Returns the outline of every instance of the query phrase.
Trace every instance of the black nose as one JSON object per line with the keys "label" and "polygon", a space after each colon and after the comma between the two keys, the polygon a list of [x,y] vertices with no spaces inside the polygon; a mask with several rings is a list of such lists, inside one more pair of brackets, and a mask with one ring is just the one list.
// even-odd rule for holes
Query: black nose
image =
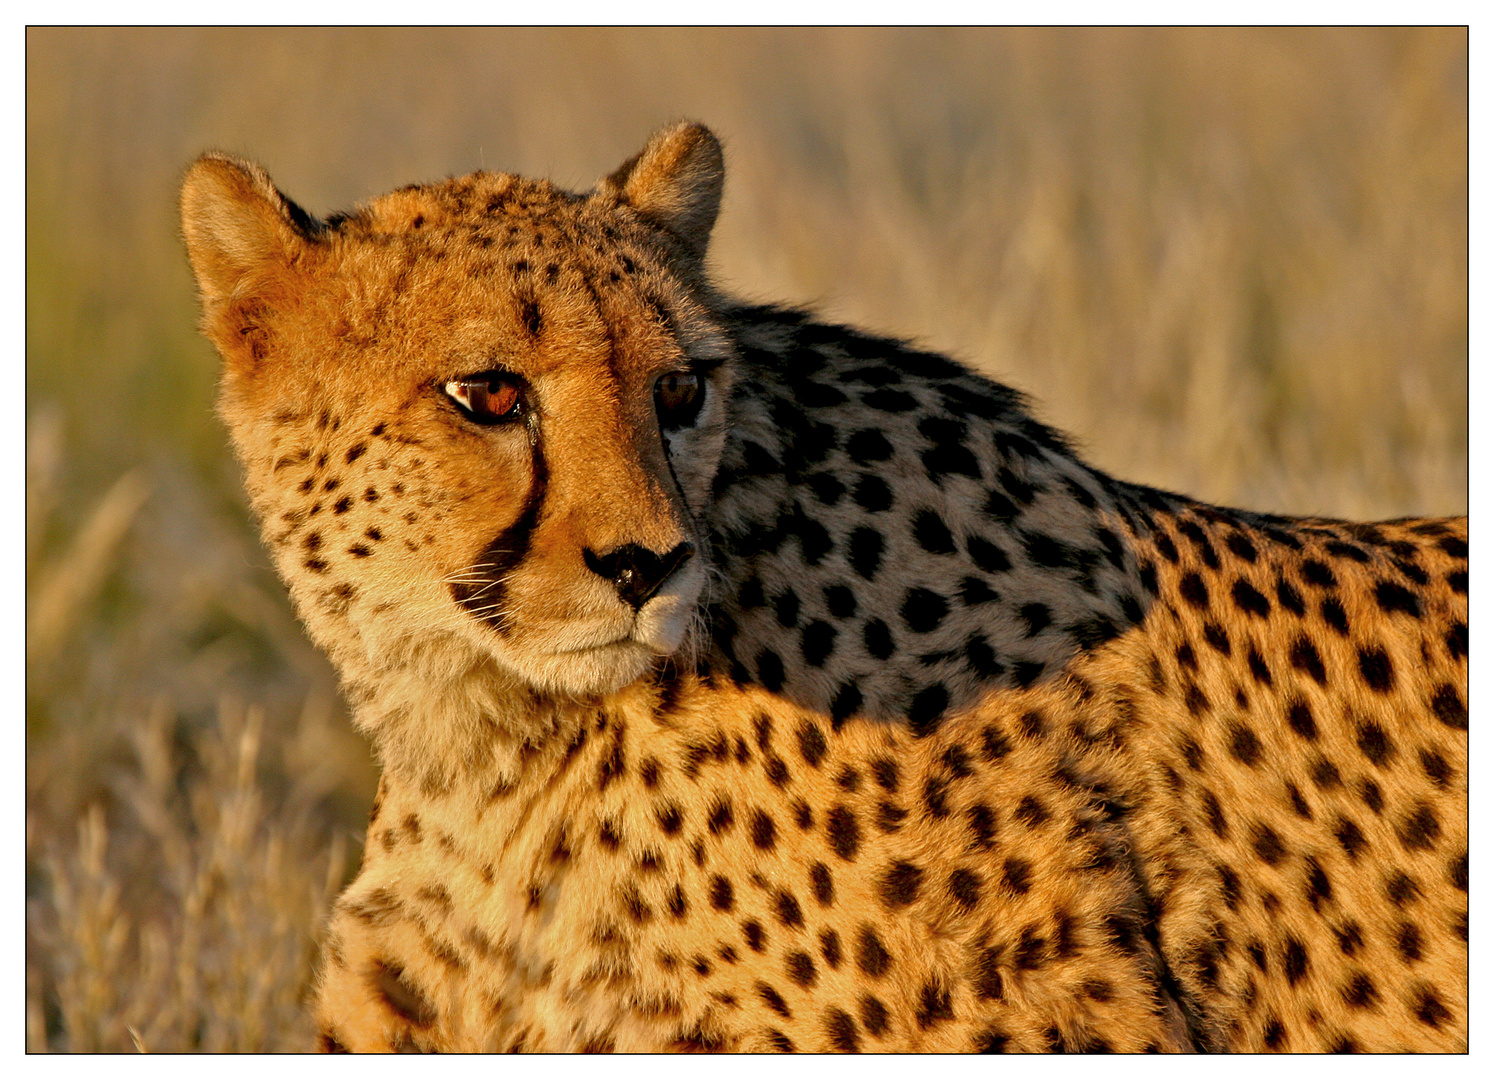
{"label": "black nose", "polygon": [[623,601],[637,610],[651,597],[674,571],[694,554],[694,546],[688,542],[683,542],[662,555],[636,544],[623,545],[600,557],[589,548],[583,551],[584,560],[589,569],[612,583]]}

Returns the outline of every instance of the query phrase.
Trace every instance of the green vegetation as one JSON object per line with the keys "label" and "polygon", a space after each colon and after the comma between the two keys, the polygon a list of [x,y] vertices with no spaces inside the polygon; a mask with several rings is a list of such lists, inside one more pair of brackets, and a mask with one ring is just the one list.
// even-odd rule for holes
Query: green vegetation
{"label": "green vegetation", "polygon": [[1116,474],[1220,502],[1282,512],[1370,518],[1467,510],[1468,47],[1466,30],[883,31],[29,29],[27,37],[27,1047],[36,1050],[276,1050],[308,1044],[300,1008],[324,904],[354,865],[375,773],[366,744],[350,730],[329,669],[302,636],[254,535],[212,401],[215,360],[201,338],[174,210],[183,167],[207,147],[254,156],[313,213],[326,213],[404,183],[486,167],[586,186],[638,148],[653,128],[685,115],[711,123],[728,145],[728,188],[713,259],[720,280],[751,298],[809,302],[831,317],[918,339],[1036,395],[1044,418],[1077,435],[1092,462]]}

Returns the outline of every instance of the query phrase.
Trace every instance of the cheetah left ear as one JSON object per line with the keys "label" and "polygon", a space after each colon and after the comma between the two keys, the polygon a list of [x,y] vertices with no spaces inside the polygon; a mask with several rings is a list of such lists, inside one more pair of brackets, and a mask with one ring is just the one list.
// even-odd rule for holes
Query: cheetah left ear
{"label": "cheetah left ear", "polygon": [[643,150],[597,184],[598,190],[613,193],[644,216],[683,242],[692,258],[702,260],[719,210],[724,180],[724,165],[720,142],[709,129],[699,123],[683,122],[655,133]]}

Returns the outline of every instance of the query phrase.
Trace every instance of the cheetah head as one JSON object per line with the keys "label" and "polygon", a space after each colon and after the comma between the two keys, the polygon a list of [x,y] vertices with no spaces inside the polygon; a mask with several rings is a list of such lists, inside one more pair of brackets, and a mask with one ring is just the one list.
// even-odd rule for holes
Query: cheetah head
{"label": "cheetah head", "polygon": [[656,135],[642,151],[583,195],[506,174],[480,173],[393,192],[349,213],[316,220],[280,193],[259,166],[221,155],[204,155],[187,174],[182,195],[183,228],[201,296],[204,330],[223,358],[219,410],[229,425],[263,535],[311,633],[340,666],[390,667],[411,654],[477,656],[542,692],[584,696],[620,687],[693,640],[707,574],[700,524],[724,439],[733,350],[716,319],[702,264],[724,181],[720,146],[707,128],[683,123]]}

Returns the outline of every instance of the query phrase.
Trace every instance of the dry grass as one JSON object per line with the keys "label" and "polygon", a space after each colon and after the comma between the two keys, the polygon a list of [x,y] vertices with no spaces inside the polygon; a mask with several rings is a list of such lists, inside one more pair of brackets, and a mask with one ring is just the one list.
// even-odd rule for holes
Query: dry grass
{"label": "dry grass", "polygon": [[1094,463],[1120,475],[1255,509],[1365,517],[1464,512],[1467,498],[1467,33],[1459,31],[434,31],[30,30],[27,41],[27,1043],[31,1049],[276,1049],[299,1045],[299,1003],[319,913],[344,870],[329,848],[357,837],[374,776],[365,746],[347,729],[328,668],[303,640],[249,528],[223,436],[211,414],[213,359],[195,333],[191,288],[175,232],[174,191],[185,162],[208,146],[254,155],[313,212],[324,212],[409,181],[487,166],[585,185],[635,150],[654,126],[686,114],[710,122],[727,140],[729,180],[714,262],[723,281],[756,298],[815,302],[828,315],[924,340],[1036,394],[1048,419],[1078,435]]}

